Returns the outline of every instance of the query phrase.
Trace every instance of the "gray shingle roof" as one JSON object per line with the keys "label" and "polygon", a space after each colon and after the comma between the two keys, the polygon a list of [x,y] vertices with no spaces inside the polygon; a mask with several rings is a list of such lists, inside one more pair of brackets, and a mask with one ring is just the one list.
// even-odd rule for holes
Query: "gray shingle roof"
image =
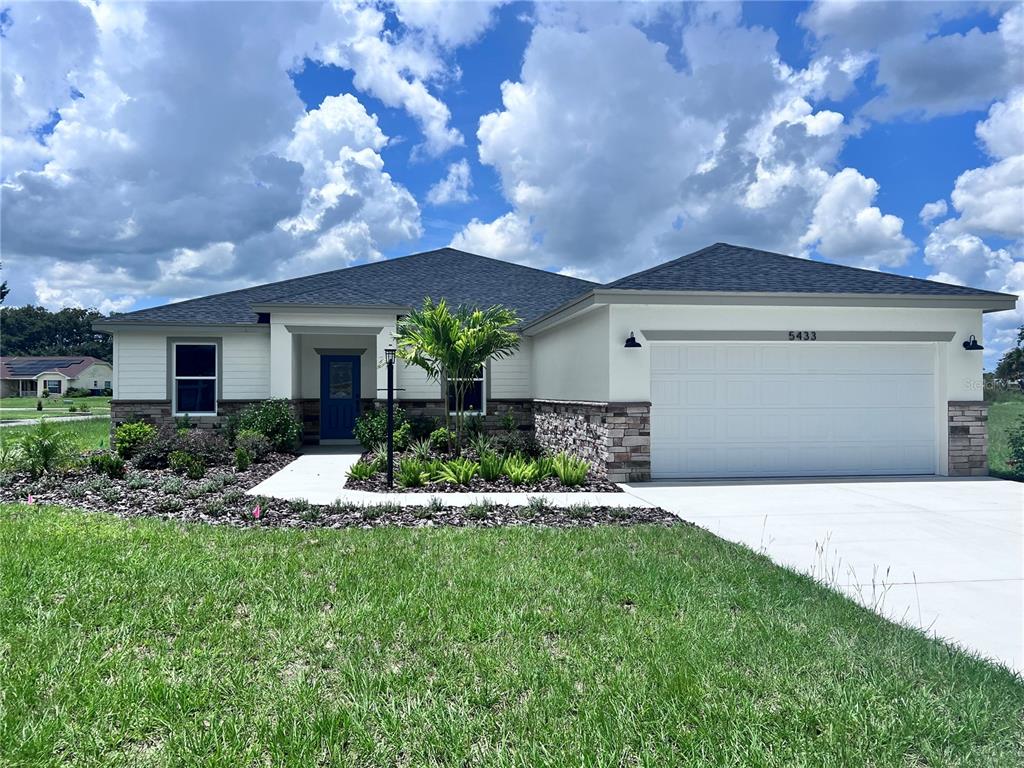
{"label": "gray shingle roof", "polygon": [[727,292],[830,293],[951,296],[996,296],[1001,294],[972,288],[794,257],[761,250],[722,243],[718,243],[661,265],[626,276],[602,287],[610,289]]}
{"label": "gray shingle roof", "polygon": [[526,323],[599,285],[591,282],[447,248],[417,254],[170,304],[112,316],[109,321],[117,323],[248,324],[258,322],[253,306],[265,304],[418,306],[427,295],[437,300],[444,298],[451,304],[481,307],[500,304],[513,308]]}
{"label": "gray shingle roof", "polygon": [[871,294],[933,296],[1005,296],[994,292],[810,260],[718,242],[706,248],[602,286],[592,282],[446,248],[112,316],[111,323],[256,324],[255,306],[264,304],[418,306],[426,296],[447,299],[451,304],[484,307],[499,303],[515,309],[526,324],[597,288],[662,291]]}

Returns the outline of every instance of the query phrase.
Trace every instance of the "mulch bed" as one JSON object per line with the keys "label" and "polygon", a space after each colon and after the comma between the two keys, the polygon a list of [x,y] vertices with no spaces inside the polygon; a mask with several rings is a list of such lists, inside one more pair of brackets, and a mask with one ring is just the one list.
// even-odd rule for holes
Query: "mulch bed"
{"label": "mulch bed", "polygon": [[448,493],[512,492],[519,493],[533,493],[548,492],[563,493],[586,492],[623,492],[617,485],[602,479],[589,480],[578,486],[565,486],[556,476],[529,484],[515,485],[506,477],[501,477],[493,481],[488,481],[478,477],[473,478],[469,484],[464,486],[450,483],[432,482],[422,487],[403,487],[398,484],[397,469],[394,489],[387,488],[386,477],[382,472],[364,480],[346,479],[345,489],[378,492],[387,492],[391,491],[434,494],[443,492]]}
{"label": "mulch bed", "polygon": [[[531,507],[479,504],[468,507],[436,506],[403,507],[391,502],[372,505],[346,504],[314,505],[307,502],[248,496],[244,493],[292,462],[294,455],[272,454],[267,460],[239,473],[230,467],[212,467],[203,479],[191,480],[167,470],[142,470],[129,467],[124,479],[110,479],[87,468],[71,470],[34,480],[26,475],[5,475],[0,482],[0,503],[25,503],[31,494],[36,504],[52,504],[76,509],[113,514],[126,519],[145,517],[239,527],[329,528],[416,527],[452,526],[489,528],[511,526],[571,528],[604,525],[683,525],[682,520],[660,509],[596,507],[582,504],[563,510],[539,505]],[[558,484],[557,488],[533,487],[528,490],[567,490]],[[432,492],[447,490],[435,484],[423,491]],[[496,490],[493,484],[485,484],[484,490]],[[257,504],[260,510],[258,519],[254,514]],[[452,490],[468,490],[460,485]]]}

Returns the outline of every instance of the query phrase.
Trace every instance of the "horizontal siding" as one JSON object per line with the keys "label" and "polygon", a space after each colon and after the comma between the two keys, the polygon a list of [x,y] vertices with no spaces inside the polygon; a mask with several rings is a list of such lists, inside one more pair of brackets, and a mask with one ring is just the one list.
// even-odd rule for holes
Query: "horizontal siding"
{"label": "horizontal siding", "polygon": [[166,399],[168,395],[166,388],[167,365],[166,334],[161,334],[120,332],[116,334],[115,398],[126,400],[159,400]]}
{"label": "horizontal siding", "polygon": [[269,334],[229,334],[224,335],[222,340],[223,358],[223,382],[222,395],[224,399],[265,399],[270,397],[270,341]]}
{"label": "horizontal siding", "polygon": [[495,399],[527,399],[531,397],[530,338],[523,338],[519,349],[511,357],[493,360],[490,366],[490,398]]}
{"label": "horizontal siding", "polygon": [[439,383],[430,379],[424,371],[418,367],[408,365],[403,361],[399,360],[397,364],[396,379],[396,385],[404,391],[398,392],[398,398],[402,400],[438,400],[441,396],[441,389]]}

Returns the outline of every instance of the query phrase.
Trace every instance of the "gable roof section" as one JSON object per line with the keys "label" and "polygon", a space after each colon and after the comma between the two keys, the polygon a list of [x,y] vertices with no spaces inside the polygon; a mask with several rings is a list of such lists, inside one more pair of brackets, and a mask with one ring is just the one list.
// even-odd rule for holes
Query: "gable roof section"
{"label": "gable roof section", "polygon": [[437,300],[444,298],[451,304],[479,307],[501,304],[512,307],[526,323],[599,285],[591,282],[448,248],[356,266],[113,316],[99,324],[255,324],[257,320],[256,306],[283,306],[335,305],[395,307],[419,306],[428,295]]}
{"label": "gable roof section", "polygon": [[1000,293],[801,258],[724,243],[717,243],[705,248],[652,268],[632,274],[605,285],[603,289],[622,290],[749,293],[796,293],[881,295],[1006,297]]}
{"label": "gable roof section", "polygon": [[59,373],[70,379],[76,378],[83,372],[95,363],[110,364],[90,356],[51,356],[47,357],[0,357],[0,379],[31,379],[43,373]]}

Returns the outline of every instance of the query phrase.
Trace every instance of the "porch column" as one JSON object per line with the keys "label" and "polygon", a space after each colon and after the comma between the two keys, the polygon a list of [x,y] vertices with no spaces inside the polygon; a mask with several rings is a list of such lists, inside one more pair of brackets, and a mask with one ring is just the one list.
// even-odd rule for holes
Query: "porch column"
{"label": "porch column", "polygon": [[[387,370],[384,361],[384,351],[387,347],[394,346],[396,327],[393,323],[383,327],[376,337],[376,348],[374,358],[376,369],[377,392],[372,396],[376,399],[387,399]],[[401,387],[400,372],[400,367],[396,362],[394,385],[397,389]],[[396,400],[399,399],[400,393],[396,393]]]}
{"label": "porch column", "polygon": [[270,338],[270,391],[271,397],[293,399],[296,395],[294,384],[295,344],[293,335],[283,323],[272,323]]}

